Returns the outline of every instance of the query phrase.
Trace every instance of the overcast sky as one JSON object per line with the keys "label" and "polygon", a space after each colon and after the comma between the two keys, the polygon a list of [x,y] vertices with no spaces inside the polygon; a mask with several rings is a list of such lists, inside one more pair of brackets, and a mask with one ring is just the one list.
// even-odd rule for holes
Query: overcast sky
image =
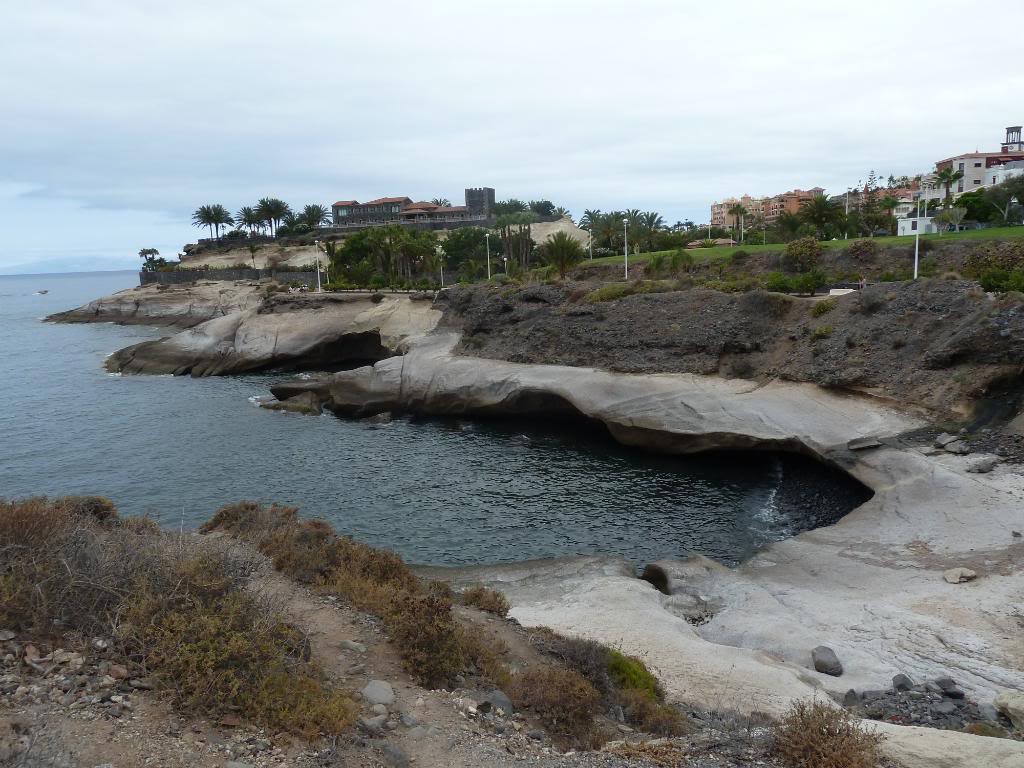
{"label": "overcast sky", "polygon": [[155,247],[169,257],[199,236],[189,217],[200,203],[221,202],[232,211],[263,196],[280,196],[295,206],[389,195],[460,200],[465,186],[494,186],[499,197],[547,198],[579,215],[585,207],[657,209],[669,220],[707,221],[710,201],[733,194],[769,194],[818,185],[839,193],[874,169],[882,175],[927,171],[936,160],[963,151],[996,149],[1006,125],[1024,123],[1020,33],[992,22],[1006,15],[1006,2],[713,2],[539,2],[308,0],[302,3],[0,0],[0,226],[0,273],[135,267],[139,248]]}

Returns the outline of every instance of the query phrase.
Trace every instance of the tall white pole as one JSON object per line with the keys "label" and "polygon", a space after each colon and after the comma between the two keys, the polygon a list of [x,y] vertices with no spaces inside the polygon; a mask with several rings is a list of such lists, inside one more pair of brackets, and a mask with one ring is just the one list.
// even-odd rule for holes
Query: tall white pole
{"label": "tall white pole", "polygon": [[624,229],[624,252],[625,274],[625,278],[627,281],[629,277],[628,272],[628,220],[624,219],[623,221]]}
{"label": "tall white pole", "polygon": [[919,252],[920,236],[921,226],[922,226],[920,213],[921,205],[921,200],[919,195],[918,207],[917,211],[918,215],[915,232],[914,266],[913,275],[914,280],[918,280]]}
{"label": "tall white pole", "polygon": [[849,194],[850,190],[848,189],[846,193],[845,200],[845,216],[847,220],[845,223],[844,239],[848,239],[848,225],[849,203]]}
{"label": "tall white pole", "polygon": [[490,255],[489,248],[489,242],[490,232],[485,233],[485,238],[487,253],[486,261],[487,263],[487,276],[488,282],[491,278]]}
{"label": "tall white pole", "polygon": [[316,241],[316,263],[317,293],[322,292],[321,286],[320,271],[320,260],[319,256],[322,245],[321,241]]}
{"label": "tall white pole", "polygon": [[593,261],[593,225],[592,223],[588,233],[589,259]]}

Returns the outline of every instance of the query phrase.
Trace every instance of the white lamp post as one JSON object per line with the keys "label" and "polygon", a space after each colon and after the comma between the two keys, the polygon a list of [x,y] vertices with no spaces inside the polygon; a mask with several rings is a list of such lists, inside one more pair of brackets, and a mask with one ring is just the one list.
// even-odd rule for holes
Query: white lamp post
{"label": "white lamp post", "polygon": [[438,245],[436,248],[435,252],[437,256],[440,269],[441,288],[444,289],[444,273],[443,275],[444,258],[445,254],[442,246]]}
{"label": "white lamp post", "polygon": [[491,278],[490,255],[489,246],[489,242],[490,232],[485,232],[486,254],[487,278],[489,282]]}
{"label": "white lamp post", "polygon": [[319,256],[323,245],[320,240],[315,241],[316,255],[316,273],[317,293],[322,293],[320,275],[320,260]]}
{"label": "white lamp post", "polygon": [[628,280],[628,219],[623,218],[624,234],[624,252],[625,274],[625,279]]}
{"label": "white lamp post", "polygon": [[[915,233],[914,265],[913,276],[914,280],[918,279],[919,253],[920,235],[922,223],[921,220],[921,195],[919,194],[917,209],[917,217]],[[927,213],[927,206],[925,209],[925,213]]]}
{"label": "white lamp post", "polygon": [[593,260],[593,226],[592,223],[588,233],[589,260]]}

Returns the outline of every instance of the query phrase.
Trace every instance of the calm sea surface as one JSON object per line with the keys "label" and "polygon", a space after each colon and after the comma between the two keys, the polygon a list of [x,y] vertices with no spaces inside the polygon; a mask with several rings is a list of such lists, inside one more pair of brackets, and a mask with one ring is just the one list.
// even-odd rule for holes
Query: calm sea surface
{"label": "calm sea surface", "polygon": [[837,518],[861,499],[860,490],[806,461],[767,455],[739,455],[687,459],[654,457],[626,450],[601,435],[564,430],[562,434],[517,424],[432,420],[398,420],[384,426],[343,419],[268,412],[255,406],[250,398],[265,395],[278,374],[224,378],[122,377],[105,373],[102,360],[117,349],[170,331],[143,327],[45,324],[40,318],[137,283],[134,272],[0,277],[0,497],[101,493],[113,499],[124,514],[147,513],[165,524],[197,526],[221,504],[245,498],[297,505],[304,515],[323,517],[341,531],[372,544],[395,549],[413,563],[459,565],[589,553],[621,554],[638,564],[694,551],[734,563],[765,543]]}

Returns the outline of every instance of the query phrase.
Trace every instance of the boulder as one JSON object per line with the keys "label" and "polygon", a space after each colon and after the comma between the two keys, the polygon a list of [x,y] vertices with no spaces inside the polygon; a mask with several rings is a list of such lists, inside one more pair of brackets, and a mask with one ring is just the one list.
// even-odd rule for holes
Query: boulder
{"label": "boulder", "polygon": [[898,692],[903,692],[911,690],[914,686],[913,682],[906,674],[898,674],[892,679],[893,689]]}
{"label": "boulder", "polygon": [[944,446],[944,450],[950,453],[961,455],[965,455],[970,453],[970,449],[965,441],[958,439]]}
{"label": "boulder", "polygon": [[956,436],[946,433],[941,433],[935,440],[933,445],[937,448],[943,448],[952,443],[960,439]]}
{"label": "boulder", "polygon": [[963,699],[965,696],[964,690],[960,689],[952,678],[946,677],[941,677],[934,680],[935,684],[939,687],[943,695],[950,698],[959,699]]}
{"label": "boulder", "polygon": [[983,474],[992,472],[999,463],[999,457],[991,456],[979,459],[974,461],[967,467],[966,472],[973,473]]}
{"label": "boulder", "polygon": [[359,721],[360,726],[368,733],[375,736],[381,735],[384,730],[384,725],[387,719],[387,715],[377,715],[370,717],[362,717]]}
{"label": "boulder", "polygon": [[1016,692],[1002,692],[994,699],[993,704],[998,712],[1006,716],[1017,729],[1024,730],[1024,693]]}
{"label": "boulder", "polygon": [[393,688],[388,682],[379,680],[371,680],[361,691],[364,700],[371,705],[380,704],[387,706],[393,704],[395,700],[395,696]]}
{"label": "boulder", "polygon": [[831,648],[824,646],[818,646],[812,650],[812,659],[815,670],[821,673],[837,677],[843,675],[843,667],[836,654]]}
{"label": "boulder", "polygon": [[968,582],[973,580],[977,577],[977,573],[970,569],[963,567],[959,567],[946,570],[943,574],[943,579],[950,584],[958,584]]}
{"label": "boulder", "polygon": [[477,703],[477,711],[485,713],[495,710],[499,710],[506,715],[510,715],[514,713],[515,709],[511,701],[505,693],[498,689],[494,689],[480,698]]}

